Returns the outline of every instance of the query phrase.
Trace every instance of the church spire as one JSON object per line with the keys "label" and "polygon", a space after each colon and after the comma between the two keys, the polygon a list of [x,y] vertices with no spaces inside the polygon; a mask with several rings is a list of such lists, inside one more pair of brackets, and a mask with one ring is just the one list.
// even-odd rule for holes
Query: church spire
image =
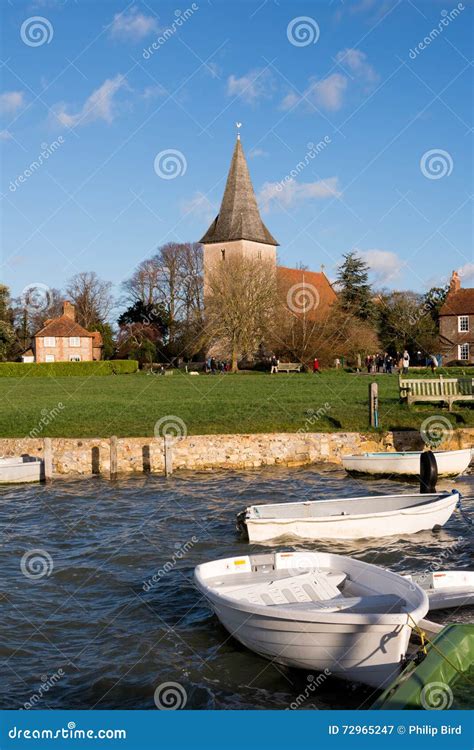
{"label": "church spire", "polygon": [[266,227],[261,218],[240,138],[238,136],[235,146],[219,213],[200,242],[206,244],[226,242],[240,240],[247,240],[275,246],[279,244]]}

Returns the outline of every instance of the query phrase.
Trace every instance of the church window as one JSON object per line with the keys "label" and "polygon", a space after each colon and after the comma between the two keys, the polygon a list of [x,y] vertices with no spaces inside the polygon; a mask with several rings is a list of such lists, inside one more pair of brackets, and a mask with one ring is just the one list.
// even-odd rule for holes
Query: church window
{"label": "church window", "polygon": [[225,251],[226,253],[225,249],[221,249],[221,257],[224,262],[225,260]]}

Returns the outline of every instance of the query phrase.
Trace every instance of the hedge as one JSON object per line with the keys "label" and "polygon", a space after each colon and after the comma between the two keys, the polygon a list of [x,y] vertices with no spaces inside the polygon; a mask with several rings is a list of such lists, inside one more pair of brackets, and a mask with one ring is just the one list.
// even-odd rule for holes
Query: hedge
{"label": "hedge", "polygon": [[84,377],[92,375],[97,376],[105,376],[115,374],[128,374],[137,372],[138,368],[138,362],[134,360],[106,360],[102,361],[66,362],[40,363],[0,362],[0,377],[51,377],[80,376]]}

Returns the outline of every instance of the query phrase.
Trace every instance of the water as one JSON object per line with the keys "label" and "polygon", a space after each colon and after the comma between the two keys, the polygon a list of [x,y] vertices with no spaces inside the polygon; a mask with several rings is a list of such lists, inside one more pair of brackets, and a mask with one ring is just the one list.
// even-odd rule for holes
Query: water
{"label": "water", "polygon": [[[192,584],[193,566],[210,559],[249,552],[249,545],[238,538],[234,529],[235,513],[251,503],[408,491],[411,486],[393,482],[359,481],[346,477],[342,471],[268,469],[243,473],[178,474],[168,480],[157,476],[131,478],[111,483],[101,479],[57,481],[50,485],[0,488],[2,633],[0,657],[2,668],[1,708],[154,708],[154,689],[169,681],[181,684],[187,693],[187,708],[211,709],[250,708],[288,708],[302,692],[308,695],[304,708],[367,708],[374,701],[375,691],[327,678],[310,691],[307,673],[276,666],[241,647],[218,623]],[[391,538],[359,542],[307,544],[310,548],[344,553],[400,571],[425,570],[436,560],[445,568],[472,568],[467,527],[456,513],[441,531],[425,532],[402,539]],[[474,477],[464,477],[455,484],[463,492],[465,508],[474,512]],[[474,611],[466,610],[438,616],[470,622]],[[37,549],[38,560],[23,555]],[[46,570],[50,575],[30,577]],[[304,547],[288,543],[286,549]],[[155,585],[145,585],[154,576]]]}

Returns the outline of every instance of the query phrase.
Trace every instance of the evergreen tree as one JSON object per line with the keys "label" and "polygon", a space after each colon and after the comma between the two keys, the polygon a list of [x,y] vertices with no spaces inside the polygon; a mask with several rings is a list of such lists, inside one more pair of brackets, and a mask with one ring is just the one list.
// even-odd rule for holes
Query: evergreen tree
{"label": "evergreen tree", "polygon": [[14,329],[9,288],[6,285],[0,284],[0,361],[6,361],[19,355],[19,344]]}
{"label": "evergreen tree", "polygon": [[340,290],[339,299],[342,310],[364,320],[374,319],[375,313],[374,305],[372,301],[372,290],[368,278],[369,267],[355,251],[352,251],[343,255],[344,260],[338,269],[337,283]]}
{"label": "evergreen tree", "polygon": [[102,356],[104,360],[109,360],[113,358],[115,351],[115,344],[113,331],[111,325],[107,323],[97,323],[89,328],[90,331],[97,331],[101,333],[103,345]]}

